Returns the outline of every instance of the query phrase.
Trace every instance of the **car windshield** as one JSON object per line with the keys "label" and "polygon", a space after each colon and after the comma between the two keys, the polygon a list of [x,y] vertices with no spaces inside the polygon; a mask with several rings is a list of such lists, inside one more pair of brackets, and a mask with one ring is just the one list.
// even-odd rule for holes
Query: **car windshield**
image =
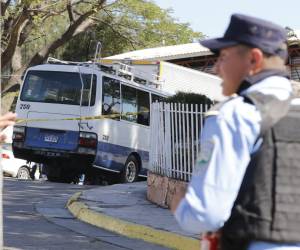
{"label": "car windshield", "polygon": [[[20,99],[23,101],[39,102],[50,103],[63,104],[76,105],[80,105],[81,93],[82,86],[81,79],[82,78],[83,85],[82,104],[84,106],[89,106],[89,100],[92,74],[81,74],[81,78],[79,73],[67,72],[45,71],[29,71],[26,76]],[[96,77],[97,76],[93,75],[93,81],[92,88],[90,105],[94,105],[95,101],[96,85]]]}

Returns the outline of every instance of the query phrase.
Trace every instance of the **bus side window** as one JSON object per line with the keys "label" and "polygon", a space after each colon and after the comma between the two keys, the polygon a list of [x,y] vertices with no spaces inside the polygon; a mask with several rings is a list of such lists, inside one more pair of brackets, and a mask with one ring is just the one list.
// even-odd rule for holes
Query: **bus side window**
{"label": "bus side window", "polygon": [[113,119],[119,120],[120,118],[120,81],[115,79],[104,76],[102,79],[102,114],[105,115],[115,115],[110,118]]}
{"label": "bus side window", "polygon": [[[88,74],[82,74],[83,86],[82,104],[82,106],[88,106],[89,104],[89,100],[91,81],[92,79],[92,88],[91,95],[90,106],[92,106],[95,104],[96,88],[97,77],[94,73],[94,75]],[[92,77],[93,79],[90,78]]]}
{"label": "bus side window", "polygon": [[122,95],[122,119],[128,121],[136,123],[143,125],[149,126],[150,106],[150,98],[149,93],[144,91],[138,90],[132,87],[122,85],[121,91]]}
{"label": "bus side window", "polygon": [[122,120],[125,120],[131,122],[137,123],[137,113],[138,109],[137,104],[137,90],[134,88],[127,86],[123,85],[121,86],[122,102]]}
{"label": "bus side window", "polygon": [[138,110],[137,123],[140,124],[144,125],[149,126],[150,118],[150,96],[148,92],[146,92],[138,90],[137,94],[138,104]]}

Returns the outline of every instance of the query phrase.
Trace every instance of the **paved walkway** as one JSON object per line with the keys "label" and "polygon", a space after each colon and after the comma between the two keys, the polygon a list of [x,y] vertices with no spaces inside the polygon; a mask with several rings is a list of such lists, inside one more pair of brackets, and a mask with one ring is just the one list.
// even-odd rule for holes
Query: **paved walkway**
{"label": "paved walkway", "polygon": [[127,237],[140,239],[167,247],[171,249],[186,249],[190,250],[195,249],[199,250],[199,241],[197,235],[193,235],[181,230],[170,211],[153,204],[146,199],[147,186],[147,182],[138,182],[131,184],[118,184],[110,186],[96,188],[74,194],[67,204],[68,208],[74,216],[81,220],[104,229],[118,233]]}

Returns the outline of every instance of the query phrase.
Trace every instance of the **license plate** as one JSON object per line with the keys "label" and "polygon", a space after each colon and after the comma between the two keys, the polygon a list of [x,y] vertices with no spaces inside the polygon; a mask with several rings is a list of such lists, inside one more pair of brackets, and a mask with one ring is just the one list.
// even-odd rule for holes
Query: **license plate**
{"label": "license plate", "polygon": [[57,157],[63,155],[59,152],[55,152],[43,151],[34,151],[34,154],[39,155],[50,157]]}
{"label": "license plate", "polygon": [[47,142],[57,143],[59,138],[58,136],[54,135],[45,135],[44,137],[44,141]]}

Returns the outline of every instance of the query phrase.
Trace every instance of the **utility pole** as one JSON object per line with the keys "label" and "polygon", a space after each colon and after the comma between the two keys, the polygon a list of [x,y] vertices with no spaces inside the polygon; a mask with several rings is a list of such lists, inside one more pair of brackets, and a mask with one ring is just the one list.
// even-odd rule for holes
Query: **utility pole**
{"label": "utility pole", "polygon": [[[2,155],[0,155],[0,249],[3,249],[3,179],[2,162]],[[1,70],[0,72],[0,116],[1,114],[1,84],[2,86]],[[0,142],[0,153],[2,153],[2,146]],[[1,48],[1,38],[0,36],[0,50]],[[0,29],[2,29],[2,23],[1,21],[1,25]],[[0,66],[1,64],[1,56],[0,58]]]}
{"label": "utility pole", "polygon": [[[0,249],[3,249],[3,178],[2,161],[2,146],[0,142],[0,144],[0,185]],[[2,42],[1,44],[2,38],[3,20],[1,17],[0,26],[0,50],[2,55]],[[1,92],[2,78],[1,70],[0,72],[0,117],[1,115],[1,96],[2,90]],[[1,59],[1,55],[0,57],[0,67],[2,62]],[[0,11],[1,12],[2,12],[1,8],[2,2],[1,0]]]}

